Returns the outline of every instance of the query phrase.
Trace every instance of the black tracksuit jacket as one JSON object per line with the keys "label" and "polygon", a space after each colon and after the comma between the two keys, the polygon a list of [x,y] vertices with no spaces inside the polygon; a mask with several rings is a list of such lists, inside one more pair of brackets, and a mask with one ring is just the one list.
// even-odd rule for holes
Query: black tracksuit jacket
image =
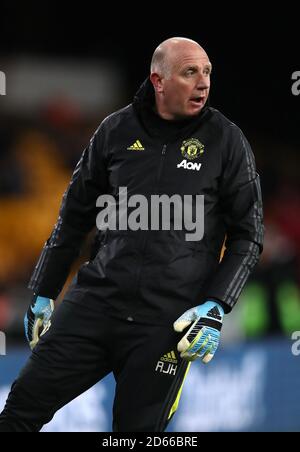
{"label": "black tracksuit jacket", "polygon": [[[44,247],[29,284],[35,293],[55,299],[61,290],[74,260],[78,256],[84,238],[95,225],[98,212],[96,201],[100,194],[118,195],[119,187],[127,187],[128,195],[141,194],[150,199],[151,194],[184,195],[204,195],[204,235],[201,241],[185,241],[185,231],[169,230],[106,231],[97,233],[90,261],[82,265],[64,297],[75,302],[105,309],[107,313],[142,322],[157,324],[170,324],[187,309],[202,303],[208,298],[219,300],[228,313],[234,306],[249,275],[258,261],[263,242],[262,203],[259,179],[250,145],[239,128],[216,109],[205,107],[197,117],[183,121],[165,121],[153,112],[154,91],[148,78],[136,94],[133,103],[107,117],[98,128],[77,165],[68,188],[64,194],[58,220]],[[200,169],[189,169],[179,165],[184,160],[188,163],[201,163]],[[196,144],[196,154],[187,154],[188,144]],[[225,239],[226,250],[222,261],[219,256]]]}

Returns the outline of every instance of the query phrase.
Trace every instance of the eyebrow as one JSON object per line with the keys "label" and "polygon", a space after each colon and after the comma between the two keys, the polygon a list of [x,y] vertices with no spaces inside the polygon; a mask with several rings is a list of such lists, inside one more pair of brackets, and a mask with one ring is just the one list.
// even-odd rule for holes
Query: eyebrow
{"label": "eyebrow", "polygon": [[[189,69],[198,69],[199,67],[198,65],[192,64],[187,64],[184,68],[184,70]],[[208,63],[203,66],[204,69],[208,69],[212,70],[212,64],[210,63]]]}

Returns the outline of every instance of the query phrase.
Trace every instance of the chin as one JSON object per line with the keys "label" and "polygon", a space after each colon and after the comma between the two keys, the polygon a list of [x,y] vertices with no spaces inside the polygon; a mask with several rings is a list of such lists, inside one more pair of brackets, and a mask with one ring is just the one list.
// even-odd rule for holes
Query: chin
{"label": "chin", "polygon": [[188,112],[186,116],[191,116],[189,117],[196,116],[202,111],[203,107],[199,108],[199,109]]}
{"label": "chin", "polygon": [[193,117],[197,116],[201,111],[204,108],[202,107],[196,110],[189,110],[182,112],[174,114],[173,120],[182,120]]}

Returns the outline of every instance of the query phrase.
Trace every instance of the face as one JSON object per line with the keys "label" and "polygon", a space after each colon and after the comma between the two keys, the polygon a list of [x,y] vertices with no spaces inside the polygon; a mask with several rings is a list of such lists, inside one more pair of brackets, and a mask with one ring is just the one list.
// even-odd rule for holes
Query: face
{"label": "face", "polygon": [[205,52],[201,48],[193,47],[191,49],[178,52],[174,58],[170,60],[170,73],[168,77],[162,77],[158,91],[161,90],[159,95],[161,108],[165,119],[178,119],[195,116],[202,110],[208,98],[210,87],[210,82],[211,64]]}

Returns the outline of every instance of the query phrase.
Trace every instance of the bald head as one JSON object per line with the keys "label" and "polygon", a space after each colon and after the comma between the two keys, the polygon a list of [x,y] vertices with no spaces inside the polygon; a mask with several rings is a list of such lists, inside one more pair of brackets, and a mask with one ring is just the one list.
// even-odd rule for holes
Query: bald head
{"label": "bald head", "polygon": [[156,49],[153,54],[150,69],[152,73],[156,73],[166,78],[170,78],[172,71],[177,59],[182,55],[184,55],[190,52],[197,52],[197,53],[207,57],[207,55],[205,51],[197,42],[187,38],[179,37],[173,37],[175,38],[170,38],[162,42]]}

